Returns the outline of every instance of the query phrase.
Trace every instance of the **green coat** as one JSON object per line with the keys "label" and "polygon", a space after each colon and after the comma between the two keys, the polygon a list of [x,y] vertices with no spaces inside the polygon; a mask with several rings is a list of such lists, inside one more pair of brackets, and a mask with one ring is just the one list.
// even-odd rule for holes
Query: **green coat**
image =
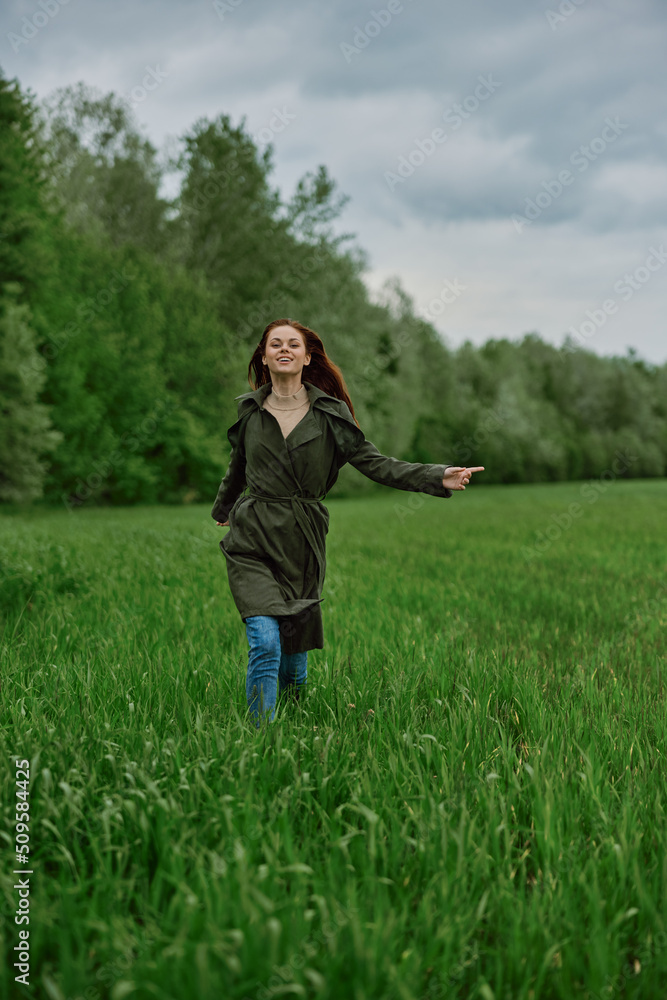
{"label": "green coat", "polygon": [[410,463],[382,455],[357,426],[347,404],[303,380],[309,396],[310,410],[284,439],[277,419],[261,405],[272,388],[271,382],[238,397],[238,419],[226,433],[232,447],[229,467],[220,485],[211,516],[218,522],[229,520],[229,530],[219,543],[226,560],[230,590],[242,619],[260,614],[279,618],[283,652],[290,653],[323,647],[321,605],[326,563],[325,544],[330,515],[322,501],[336,481],[341,467],[347,462],[374,481],[390,487],[450,498],[452,492],[441,485],[446,465]]}

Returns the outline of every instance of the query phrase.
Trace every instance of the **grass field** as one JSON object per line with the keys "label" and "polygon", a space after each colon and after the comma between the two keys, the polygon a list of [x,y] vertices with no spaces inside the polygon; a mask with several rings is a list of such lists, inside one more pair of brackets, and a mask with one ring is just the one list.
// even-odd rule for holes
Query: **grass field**
{"label": "grass field", "polygon": [[[245,717],[246,639],[228,587],[210,506],[17,513],[0,518],[2,640],[2,997],[264,1000],[275,997],[411,1000],[665,997],[667,993],[667,861],[664,670],[667,611],[667,481],[620,481],[469,489],[447,500],[386,490],[371,498],[332,501],[324,613],[326,649],[310,652],[306,701],[280,708],[275,723],[257,735]],[[30,991],[14,981],[16,954],[15,758],[30,761]]]}

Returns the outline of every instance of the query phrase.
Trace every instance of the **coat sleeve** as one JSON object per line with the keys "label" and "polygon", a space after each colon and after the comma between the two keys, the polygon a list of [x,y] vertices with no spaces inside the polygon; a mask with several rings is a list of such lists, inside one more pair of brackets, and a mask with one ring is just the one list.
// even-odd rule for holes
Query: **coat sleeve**
{"label": "coat sleeve", "polygon": [[227,520],[230,511],[238,497],[246,486],[246,477],[245,473],[246,465],[245,451],[243,441],[243,424],[240,419],[228,431],[228,439],[232,445],[229,466],[220,484],[211,515],[217,521],[223,522]]}
{"label": "coat sleeve", "polygon": [[442,484],[444,474],[449,465],[433,464],[411,463],[381,454],[374,444],[366,439],[361,429],[357,426],[347,405],[341,401],[336,401],[335,407],[329,411],[332,417],[331,425],[339,455],[339,467],[348,462],[365,476],[383,485],[412,492],[422,492],[450,499],[453,492]]}
{"label": "coat sleeve", "polygon": [[442,485],[445,471],[449,466],[441,464],[433,464],[411,463],[381,454],[374,444],[367,439],[348,460],[353,467],[372,480],[386,486],[408,491],[421,492],[447,498],[451,497],[452,491]]}

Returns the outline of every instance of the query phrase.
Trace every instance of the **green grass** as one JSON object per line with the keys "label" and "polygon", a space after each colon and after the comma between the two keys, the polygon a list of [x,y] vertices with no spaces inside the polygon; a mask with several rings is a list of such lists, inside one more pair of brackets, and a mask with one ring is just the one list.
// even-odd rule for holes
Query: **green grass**
{"label": "green grass", "polygon": [[[276,722],[257,735],[245,716],[246,635],[231,598],[210,506],[18,513],[0,520],[2,568],[2,788],[3,998],[30,994],[14,981],[14,756],[31,760],[31,994],[58,1000],[307,997],[406,1000],[662,997],[667,979],[667,870],[664,667],[665,663],[667,482],[613,481],[584,496],[580,484],[471,488],[447,500],[386,490],[374,498],[330,501],[324,650],[310,652],[306,701],[280,708]],[[567,523],[568,505],[579,502],[582,512]]]}

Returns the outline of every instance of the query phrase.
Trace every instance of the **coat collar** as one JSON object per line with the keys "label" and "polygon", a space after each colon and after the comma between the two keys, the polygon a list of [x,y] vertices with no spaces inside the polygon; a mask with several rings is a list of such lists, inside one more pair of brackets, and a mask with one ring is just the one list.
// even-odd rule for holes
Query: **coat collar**
{"label": "coat collar", "polygon": [[[349,409],[342,400],[330,395],[306,380],[302,380],[302,384],[306,386],[311,404],[331,414],[341,417],[354,424]],[[273,384],[269,381],[255,390],[240,395],[234,398],[238,401],[239,415],[244,411],[255,406],[260,409],[265,398],[271,391]]]}

